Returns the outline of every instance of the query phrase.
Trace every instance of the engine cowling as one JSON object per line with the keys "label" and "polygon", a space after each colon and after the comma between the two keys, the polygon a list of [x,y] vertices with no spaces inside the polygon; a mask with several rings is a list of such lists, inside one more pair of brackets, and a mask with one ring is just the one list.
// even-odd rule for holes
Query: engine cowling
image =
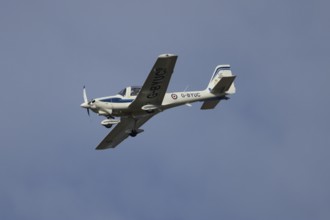
{"label": "engine cowling", "polygon": [[106,128],[110,128],[113,126],[111,125],[117,124],[121,121],[117,119],[106,119],[102,121],[101,124],[102,125],[106,127]]}

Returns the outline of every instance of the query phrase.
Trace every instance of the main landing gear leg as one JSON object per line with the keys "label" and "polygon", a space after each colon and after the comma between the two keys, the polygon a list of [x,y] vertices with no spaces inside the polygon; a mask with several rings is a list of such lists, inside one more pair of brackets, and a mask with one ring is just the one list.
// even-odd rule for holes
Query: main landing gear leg
{"label": "main landing gear leg", "polygon": [[130,134],[128,134],[132,137],[136,137],[138,133],[136,129],[136,127],[137,119],[134,120],[134,125],[132,130]]}
{"label": "main landing gear leg", "polygon": [[136,135],[144,131],[143,129],[139,129],[137,126],[137,123],[138,119],[134,119],[134,124],[130,134],[128,134],[132,137],[138,136]]}

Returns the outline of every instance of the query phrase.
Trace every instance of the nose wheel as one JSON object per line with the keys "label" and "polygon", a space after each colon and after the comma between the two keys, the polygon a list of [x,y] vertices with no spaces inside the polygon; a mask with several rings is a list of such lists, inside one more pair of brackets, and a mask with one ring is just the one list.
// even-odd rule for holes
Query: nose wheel
{"label": "nose wheel", "polygon": [[[104,126],[109,129],[110,128],[114,125],[112,124],[108,124]],[[114,119],[116,118],[110,115],[109,116],[108,114],[107,119]]]}
{"label": "nose wheel", "polygon": [[112,127],[112,124],[106,124],[108,125],[104,125],[107,129],[108,127],[108,129]]}

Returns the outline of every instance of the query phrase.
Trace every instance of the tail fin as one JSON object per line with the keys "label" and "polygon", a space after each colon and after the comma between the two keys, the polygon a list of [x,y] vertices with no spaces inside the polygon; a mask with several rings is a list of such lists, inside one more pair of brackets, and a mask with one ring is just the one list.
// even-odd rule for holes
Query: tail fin
{"label": "tail fin", "polygon": [[201,107],[202,110],[211,109],[215,108],[220,101],[230,99],[225,95],[233,94],[237,91],[233,82],[234,81],[236,76],[233,75],[230,69],[230,65],[218,65],[215,69],[215,70],[209,83],[207,89],[210,92],[218,96],[217,98],[209,100],[204,101],[203,105]]}
{"label": "tail fin", "polygon": [[233,75],[230,69],[230,65],[218,65],[215,69],[215,70],[209,83],[207,88],[211,93],[218,94],[224,93],[229,94],[233,94],[237,91],[233,82],[236,76]]}

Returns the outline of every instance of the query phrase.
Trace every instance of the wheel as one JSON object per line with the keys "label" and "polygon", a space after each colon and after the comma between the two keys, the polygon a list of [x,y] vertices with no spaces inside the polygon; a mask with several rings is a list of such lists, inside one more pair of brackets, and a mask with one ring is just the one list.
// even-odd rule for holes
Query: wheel
{"label": "wheel", "polygon": [[134,137],[138,134],[137,131],[133,130],[132,130],[130,134],[131,137]]}
{"label": "wheel", "polygon": [[108,124],[104,126],[107,128],[111,128],[112,126],[112,124]]}

